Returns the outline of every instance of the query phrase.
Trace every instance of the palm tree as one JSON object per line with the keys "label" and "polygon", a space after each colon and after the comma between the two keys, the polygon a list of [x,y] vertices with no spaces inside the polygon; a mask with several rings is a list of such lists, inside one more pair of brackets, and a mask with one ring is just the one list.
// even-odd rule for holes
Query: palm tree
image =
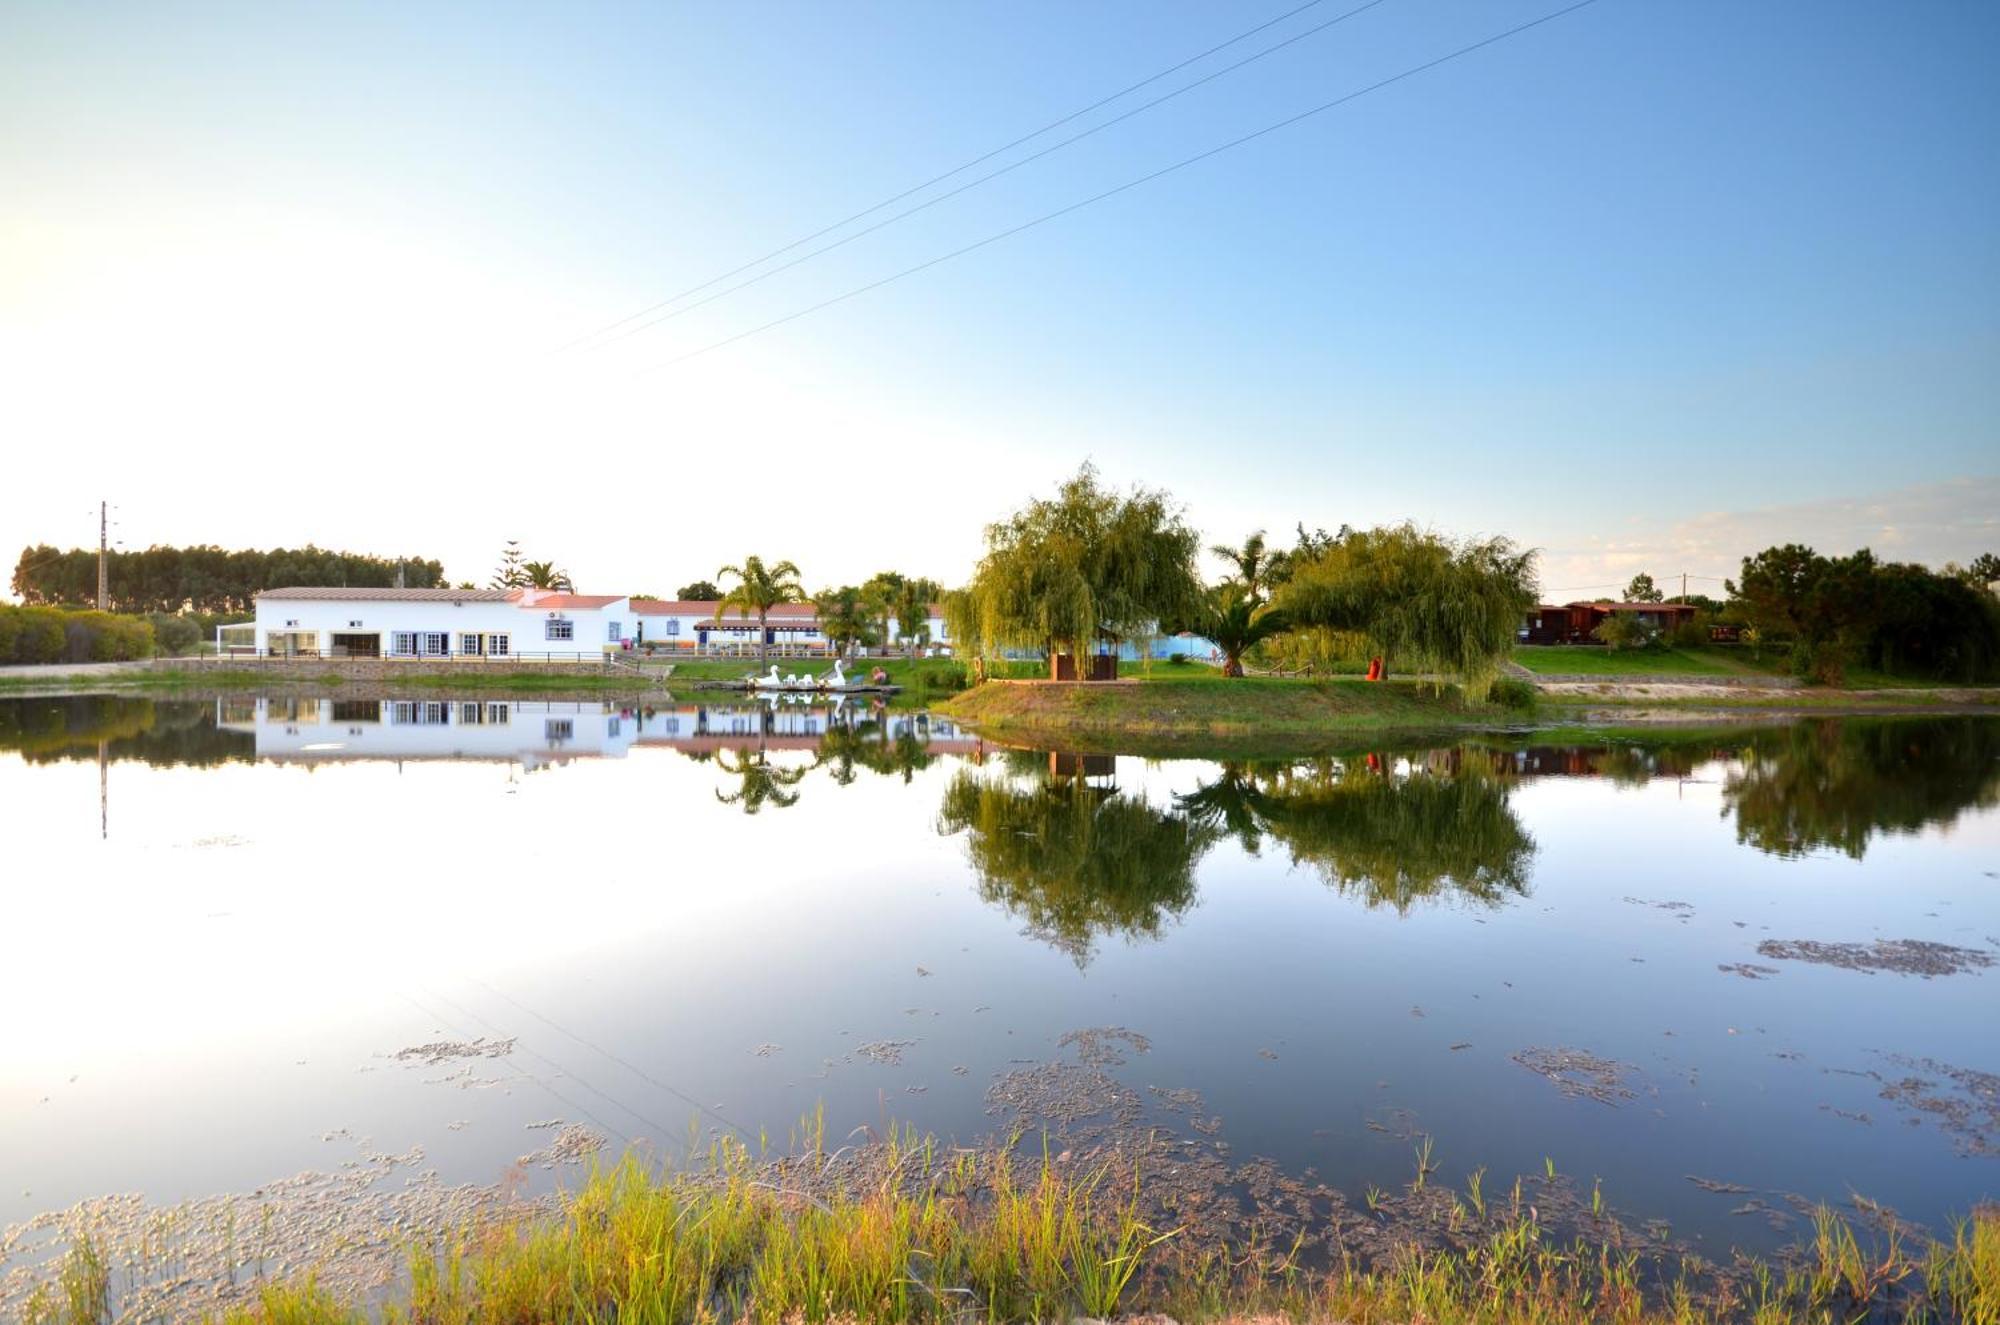
{"label": "palm tree", "polygon": [[755,614],[759,624],[759,659],[768,656],[768,616],[771,608],[778,605],[802,601],[805,597],[796,565],[788,559],[767,567],[760,556],[747,556],[741,566],[727,565],[720,568],[718,578],[736,578],[737,584],[718,601],[715,618],[718,622],[731,607],[739,609],[746,615]]}
{"label": "palm tree", "polygon": [[1262,606],[1240,582],[1230,581],[1213,589],[1197,618],[1196,632],[1216,644],[1224,654],[1223,674],[1228,677],[1243,677],[1242,657],[1254,644],[1290,630],[1290,622],[1282,611]]}
{"label": "palm tree", "polygon": [[890,619],[895,616],[897,598],[905,582],[905,577],[894,571],[883,571],[872,576],[861,586],[862,604],[878,628],[877,637],[885,648],[893,642],[889,627]]}
{"label": "palm tree", "polygon": [[573,582],[567,572],[558,570],[551,561],[531,561],[521,564],[520,571],[527,587],[565,592],[574,592]]}
{"label": "palm tree", "polygon": [[1251,599],[1259,599],[1268,585],[1270,570],[1278,556],[1267,549],[1265,530],[1256,530],[1251,533],[1240,547],[1218,544],[1211,546],[1209,550],[1212,555],[1229,562],[1236,568],[1238,579]]}
{"label": "palm tree", "polygon": [[[743,750],[734,752],[722,751],[715,761],[723,770],[739,779],[738,790],[726,794],[717,788],[714,793],[719,803],[740,806],[746,815],[754,815],[767,805],[781,809],[797,804],[799,794],[789,790],[807,775],[807,768],[787,768],[770,765],[763,750]],[[734,760],[724,757],[733,753]]]}

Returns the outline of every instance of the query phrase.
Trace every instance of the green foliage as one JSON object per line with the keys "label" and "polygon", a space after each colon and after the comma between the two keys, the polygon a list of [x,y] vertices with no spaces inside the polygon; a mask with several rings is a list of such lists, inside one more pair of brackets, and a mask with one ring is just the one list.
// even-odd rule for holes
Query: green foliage
{"label": "green foliage", "polygon": [[34,606],[17,607],[0,603],[0,664],[36,664],[126,661],[150,657],[154,650],[154,627],[148,619],[93,611],[74,611]]}
{"label": "green foliage", "polygon": [[1787,644],[1795,673],[1825,684],[1840,684],[1850,666],[1861,664],[1884,673],[1971,682],[2000,676],[2000,601],[1961,576],[1936,573],[1917,565],[1878,562],[1868,550],[1832,559],[1797,544],[1771,548],[1744,560],[1741,580],[1731,585],[1760,641]]}
{"label": "green foliage", "polygon": [[1962,720],[1898,720],[1893,722],[1817,721],[1749,734],[1722,786],[1724,807],[1735,817],[1738,840],[1773,854],[1795,856],[1830,848],[1859,860],[1877,835],[1910,835],[1925,828],[1954,822],[1962,813],[2000,806],[2000,721]]}
{"label": "green foliage", "polygon": [[1537,701],[1537,690],[1531,682],[1511,677],[1498,677],[1491,684],[1488,694],[1489,702],[1511,710],[1528,711],[1535,708]]}
{"label": "green foliage", "polygon": [[767,651],[768,614],[772,607],[803,600],[805,596],[799,577],[798,567],[787,559],[768,566],[760,556],[751,555],[740,565],[722,566],[719,575],[737,580],[736,585],[717,602],[716,619],[732,609],[739,610],[747,616],[755,616],[759,623],[759,649],[761,658]]}
{"label": "green foliage", "polygon": [[1289,631],[1290,622],[1284,611],[1262,604],[1243,582],[1229,581],[1209,591],[1188,627],[1195,633],[1214,642],[1224,655],[1224,675],[1238,678],[1244,675],[1243,658],[1246,652],[1261,643]]}
{"label": "green foliage", "polygon": [[1624,601],[1631,602],[1659,603],[1663,601],[1663,594],[1657,587],[1649,573],[1641,572],[1634,576],[1625,590]]}
{"label": "green foliage", "polygon": [[1101,637],[1138,637],[1162,622],[1186,619],[1197,607],[1200,590],[1194,564],[1200,541],[1165,492],[1137,489],[1123,496],[1106,488],[1087,464],[1050,499],[1038,499],[986,530],[987,549],[968,588],[945,599],[951,637],[984,655],[1010,646],[1083,654]]}
{"label": "green foliage", "polygon": [[1534,553],[1516,550],[1506,539],[1454,541],[1407,524],[1352,533],[1294,567],[1273,601],[1299,626],[1358,635],[1391,666],[1440,672],[1462,679],[1470,693],[1483,693],[1513,647],[1521,618],[1535,603]]}
{"label": "green foliage", "polygon": [[156,652],[165,657],[181,657],[193,652],[208,636],[197,618],[178,614],[155,613],[148,617],[153,629]]}
{"label": "green foliage", "polygon": [[[239,612],[250,610],[255,593],[272,588],[327,585],[380,588],[396,585],[399,572],[409,587],[436,587],[445,583],[440,562],[418,558],[386,558],[320,549],[310,544],[300,549],[229,550],[207,544],[185,547],[154,546],[140,551],[111,551],[107,557],[107,588],[111,610],[130,613]],[[65,551],[41,545],[23,549],[12,578],[12,589],[27,605],[95,604],[98,554],[94,548]]]}
{"label": "green foliage", "polygon": [[1637,613],[1610,611],[1592,632],[1592,636],[1601,643],[1616,650],[1628,650],[1649,648],[1659,643],[1659,634],[1653,627],[1641,620]]}
{"label": "green foliage", "polygon": [[521,564],[520,574],[526,587],[564,592],[574,592],[574,583],[568,572],[558,569],[552,561],[529,561]]}
{"label": "green foliage", "polygon": [[877,639],[876,625],[862,590],[854,585],[821,591],[814,599],[822,632],[837,652],[844,652],[851,646],[867,646]]}
{"label": "green foliage", "polygon": [[511,589],[525,587],[528,583],[523,561],[523,554],[517,540],[509,539],[504,545],[500,561],[490,585],[495,589]]}
{"label": "green foliage", "polygon": [[965,769],[948,786],[937,818],[940,833],[967,833],[967,848],[983,900],[1002,906],[1025,922],[1028,931],[1071,955],[1080,967],[1088,962],[1098,936],[1154,938],[1195,899],[1194,866],[1213,839],[1183,816],[1139,796],[1127,796],[1077,778],[1037,779],[1029,784],[979,776]]}
{"label": "green foliage", "polygon": [[1210,554],[1230,563],[1236,572],[1232,580],[1251,601],[1260,601],[1268,589],[1271,566],[1278,554],[1267,546],[1265,530],[1257,530],[1248,536],[1239,548],[1224,544],[1210,545]]}
{"label": "green foliage", "polygon": [[706,580],[699,580],[682,586],[676,592],[676,599],[680,601],[701,602],[718,600],[721,596],[721,591],[714,582]]}

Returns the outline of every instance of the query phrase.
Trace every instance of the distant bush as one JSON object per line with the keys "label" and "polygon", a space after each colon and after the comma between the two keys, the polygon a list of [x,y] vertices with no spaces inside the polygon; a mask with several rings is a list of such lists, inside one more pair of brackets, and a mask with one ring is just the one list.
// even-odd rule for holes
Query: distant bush
{"label": "distant bush", "polygon": [[1671,637],[1673,646],[1680,649],[1693,649],[1705,647],[1709,641],[1710,622],[1701,619],[1703,613],[1683,622],[1675,627]]}
{"label": "distant bush", "polygon": [[153,623],[143,618],[88,611],[65,611],[53,608],[0,605],[0,664],[46,664],[128,660],[149,657],[155,648]]}
{"label": "distant bush", "polygon": [[1514,677],[1499,677],[1492,682],[1488,695],[1489,702],[1505,708],[1517,710],[1531,710],[1536,706],[1537,694],[1534,686],[1528,682]]}
{"label": "distant bush", "polygon": [[191,653],[204,638],[204,633],[199,622],[190,617],[176,614],[154,613],[148,619],[153,627],[155,648],[162,656],[181,656]]}
{"label": "distant bush", "polygon": [[932,692],[954,692],[964,689],[967,683],[967,672],[964,665],[953,659],[936,658],[918,661],[911,667],[908,685],[916,690]]}
{"label": "distant bush", "polygon": [[1651,647],[1658,641],[1658,632],[1641,620],[1634,613],[1610,612],[1592,633],[1594,639],[1616,650],[1631,650]]}

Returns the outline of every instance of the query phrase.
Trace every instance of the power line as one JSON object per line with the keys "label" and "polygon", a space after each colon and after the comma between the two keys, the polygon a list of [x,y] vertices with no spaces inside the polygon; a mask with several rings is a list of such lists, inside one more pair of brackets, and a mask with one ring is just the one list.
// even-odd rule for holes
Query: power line
{"label": "power line", "polygon": [[1404,70],[1389,77],[1083,199],[1002,230],[954,250],[653,366],[648,372],[668,368],[728,346],[955,259],[1146,184],[1457,59],[1592,5],[1598,0],[1577,0],[1571,4]]}
{"label": "power line", "polygon": [[558,349],[568,350],[652,313],[870,215],[1041,136],[1241,42],[1318,5],[1325,0],[1310,0],[1190,57],[931,178],[724,273],[718,275],[565,344]]}
{"label": "power line", "polygon": [[912,216],[1061,150],[1354,17],[1387,1],[1367,0],[1363,4],[1129,110],[834,241],[696,301],[661,313],[602,341],[592,348],[599,349],[701,308]]}

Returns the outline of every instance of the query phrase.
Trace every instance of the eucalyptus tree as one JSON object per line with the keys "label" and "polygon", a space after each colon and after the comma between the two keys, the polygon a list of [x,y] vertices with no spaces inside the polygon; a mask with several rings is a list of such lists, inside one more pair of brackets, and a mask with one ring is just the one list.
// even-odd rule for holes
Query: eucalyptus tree
{"label": "eucalyptus tree", "polygon": [[1484,696],[1512,648],[1520,622],[1536,601],[1535,552],[1518,549],[1506,538],[1455,540],[1406,524],[1354,532],[1295,565],[1273,604],[1286,612],[1294,626],[1352,634],[1383,660],[1385,676],[1391,664],[1436,671],[1459,679],[1469,695]]}
{"label": "eucalyptus tree", "polygon": [[754,614],[759,624],[759,658],[768,655],[768,617],[772,607],[804,600],[805,595],[799,577],[799,568],[788,559],[767,566],[761,557],[753,555],[745,558],[741,565],[727,565],[720,568],[717,576],[722,579],[735,578],[737,584],[721,596],[714,616],[718,622],[730,608],[740,609],[746,616]]}
{"label": "eucalyptus tree", "polygon": [[1186,620],[1200,607],[1200,585],[1194,564],[1201,542],[1166,492],[1136,488],[1123,495],[1103,486],[1093,466],[1086,464],[1049,499],[1037,499],[986,530],[987,550],[967,588],[946,598],[951,634],[983,654],[1000,647],[1042,648],[1051,656],[1085,653],[1096,640],[1146,634],[1164,620]]}

